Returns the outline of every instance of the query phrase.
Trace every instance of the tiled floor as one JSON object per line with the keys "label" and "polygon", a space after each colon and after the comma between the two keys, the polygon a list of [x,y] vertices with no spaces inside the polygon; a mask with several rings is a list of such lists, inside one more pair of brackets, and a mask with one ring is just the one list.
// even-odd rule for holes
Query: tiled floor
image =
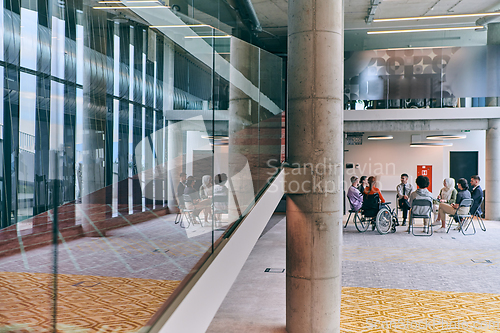
{"label": "tiled floor", "polygon": [[[487,232],[478,231],[475,236],[465,236],[456,231],[435,234],[431,237],[418,237],[406,234],[405,227],[399,227],[395,234],[381,235],[371,231],[359,233],[351,223],[343,232],[342,303],[342,332],[500,332],[500,241],[500,222],[486,221]],[[285,274],[264,273],[265,267],[284,268],[286,255],[285,248],[285,233],[286,223],[284,219],[259,240],[207,332],[214,333],[250,332],[269,333],[284,333],[286,324],[285,303]],[[473,323],[484,324],[484,328],[472,328]],[[417,323],[424,326],[416,328]]]}

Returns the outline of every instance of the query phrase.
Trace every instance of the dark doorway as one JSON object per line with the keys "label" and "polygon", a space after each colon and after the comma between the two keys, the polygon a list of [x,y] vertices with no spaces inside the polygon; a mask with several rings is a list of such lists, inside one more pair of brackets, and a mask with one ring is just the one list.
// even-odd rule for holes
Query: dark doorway
{"label": "dark doorway", "polygon": [[461,178],[465,178],[469,184],[470,182],[471,176],[478,174],[478,151],[461,151],[459,152],[450,152],[450,177],[455,179],[455,181]]}

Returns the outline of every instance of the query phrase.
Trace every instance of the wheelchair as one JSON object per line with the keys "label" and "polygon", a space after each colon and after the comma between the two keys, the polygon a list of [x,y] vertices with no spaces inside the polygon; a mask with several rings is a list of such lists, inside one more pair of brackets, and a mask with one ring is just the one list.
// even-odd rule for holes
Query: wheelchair
{"label": "wheelchair", "polygon": [[376,193],[372,195],[364,195],[363,204],[361,208],[362,214],[358,223],[354,223],[359,232],[365,232],[371,224],[373,230],[377,229],[380,234],[394,233],[398,224],[397,216],[394,209],[391,210],[390,206],[390,202],[382,203],[380,201],[379,195]]}

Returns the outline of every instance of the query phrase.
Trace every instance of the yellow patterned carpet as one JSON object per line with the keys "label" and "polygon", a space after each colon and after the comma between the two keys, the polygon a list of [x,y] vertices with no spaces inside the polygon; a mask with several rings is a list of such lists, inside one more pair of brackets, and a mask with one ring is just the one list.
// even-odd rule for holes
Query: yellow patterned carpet
{"label": "yellow patterned carpet", "polygon": [[[143,327],[178,285],[179,281],[93,276],[71,275],[58,274],[57,311],[58,332],[87,333],[115,333],[136,332]],[[0,272],[0,333],[13,332],[52,332],[52,304],[51,293],[53,281],[51,274],[33,273],[22,273]]]}
{"label": "yellow patterned carpet", "polygon": [[[342,291],[342,303],[341,332],[500,332],[500,295],[490,294],[469,293],[344,287]],[[180,281],[169,281],[127,278],[69,275],[60,274],[58,281],[58,332],[87,333],[125,333],[138,332],[152,316],[178,285]],[[51,332],[52,313],[51,296],[52,275],[37,273],[22,273],[0,272],[0,333],[13,332]]]}
{"label": "yellow patterned carpet", "polygon": [[500,332],[500,295],[490,294],[431,291],[345,287],[342,290],[341,321],[342,332],[463,332]]}

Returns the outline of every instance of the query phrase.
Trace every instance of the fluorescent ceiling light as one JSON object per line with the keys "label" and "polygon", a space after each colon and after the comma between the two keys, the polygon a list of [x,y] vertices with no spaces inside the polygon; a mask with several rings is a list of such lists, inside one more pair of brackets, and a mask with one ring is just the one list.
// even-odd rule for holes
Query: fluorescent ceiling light
{"label": "fluorescent ceiling light", "polygon": [[95,9],[138,9],[151,8],[149,9],[158,8],[163,8],[170,9],[170,7],[169,6],[157,5],[153,5],[151,6],[102,6],[92,7]]}
{"label": "fluorescent ceiling light", "polygon": [[373,22],[380,22],[401,21],[420,20],[439,19],[456,18],[471,17],[496,16],[500,16],[500,12],[491,12],[489,13],[476,13],[464,14],[442,15],[429,16],[411,17],[392,18],[374,19]]}
{"label": "fluorescent ceiling light", "polygon": [[378,136],[370,136],[369,135],[368,140],[389,140],[393,139],[393,136],[391,135],[382,135]]}
{"label": "fluorescent ceiling light", "polygon": [[206,36],[185,36],[184,38],[188,39],[201,38],[228,38],[232,37],[229,35],[217,36],[213,36],[210,35]]}
{"label": "fluorescent ceiling light", "polygon": [[173,28],[190,27],[210,27],[209,25],[203,24],[196,24],[194,25],[166,25],[148,26],[151,28]]}
{"label": "fluorescent ceiling light", "polygon": [[430,135],[425,138],[428,140],[433,140],[450,139],[462,139],[466,138],[466,135]]}
{"label": "fluorescent ceiling light", "polygon": [[228,140],[229,138],[228,136],[222,135],[217,135],[213,136],[209,135],[210,136],[202,136],[202,138],[207,139],[224,140]]}
{"label": "fluorescent ceiling light", "polygon": [[471,30],[482,29],[485,27],[481,26],[469,26],[467,27],[456,27],[434,28],[427,28],[417,29],[395,30],[388,30],[372,31],[368,31],[367,33],[368,35],[377,34],[389,34],[402,33],[423,32],[445,31],[460,30]]}
{"label": "fluorescent ceiling light", "polygon": [[453,144],[451,143],[432,142],[431,142],[424,142],[420,143],[414,143],[410,144],[410,147],[440,147],[449,146],[453,146]]}

